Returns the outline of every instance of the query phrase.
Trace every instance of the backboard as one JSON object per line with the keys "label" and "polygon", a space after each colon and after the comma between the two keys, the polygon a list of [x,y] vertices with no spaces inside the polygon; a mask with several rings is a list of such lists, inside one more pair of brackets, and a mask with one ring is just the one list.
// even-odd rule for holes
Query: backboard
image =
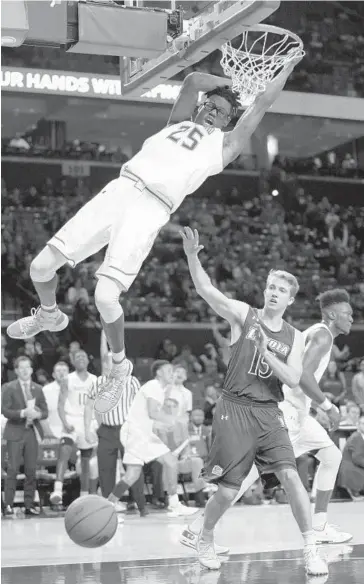
{"label": "backboard", "polygon": [[[125,57],[120,59],[121,86],[123,95],[131,96],[140,96],[174,76],[180,71],[200,61],[228,41],[233,39],[241,34],[243,26],[248,27],[262,22],[279,7],[281,1],[275,0],[219,0],[215,1],[182,3],[196,6],[203,9],[193,17],[191,11],[185,11],[183,22],[183,33],[174,39],[167,39],[167,50],[157,57],[150,59],[136,59]],[[161,2],[145,2],[129,0],[126,4],[130,7],[150,9],[152,5],[161,5]],[[163,2],[163,8],[175,9],[176,2]]]}

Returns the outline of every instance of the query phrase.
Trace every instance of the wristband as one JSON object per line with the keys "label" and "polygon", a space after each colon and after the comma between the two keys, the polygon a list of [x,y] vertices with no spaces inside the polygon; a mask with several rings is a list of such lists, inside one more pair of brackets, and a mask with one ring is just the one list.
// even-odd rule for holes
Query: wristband
{"label": "wristband", "polygon": [[327,411],[331,409],[333,405],[329,400],[328,398],[325,398],[324,403],[323,401],[321,405],[320,403],[320,408],[324,410],[325,411]]}

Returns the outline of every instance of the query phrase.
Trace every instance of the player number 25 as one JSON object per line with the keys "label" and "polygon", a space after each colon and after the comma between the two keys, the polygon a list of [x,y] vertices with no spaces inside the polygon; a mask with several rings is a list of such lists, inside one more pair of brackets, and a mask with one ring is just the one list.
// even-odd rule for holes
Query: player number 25
{"label": "player number 25", "polygon": [[252,375],[258,376],[265,379],[270,377],[272,374],[272,370],[266,362],[260,353],[256,347],[253,358],[248,373]]}
{"label": "player number 25", "polygon": [[197,127],[193,127],[185,125],[181,125],[178,129],[173,131],[167,138],[178,144],[184,148],[188,150],[193,151],[199,143],[203,137],[202,133]]}

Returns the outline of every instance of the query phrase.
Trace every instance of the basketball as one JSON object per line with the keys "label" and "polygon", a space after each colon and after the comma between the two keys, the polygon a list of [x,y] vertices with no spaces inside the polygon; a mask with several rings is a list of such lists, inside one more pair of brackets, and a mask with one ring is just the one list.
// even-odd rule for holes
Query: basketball
{"label": "basketball", "polygon": [[84,497],[76,499],[69,507],[65,515],[65,528],[68,535],[73,542],[82,547],[93,548],[101,547],[110,541],[116,532],[118,524],[117,516],[113,505],[105,499],[96,495],[89,495]]}

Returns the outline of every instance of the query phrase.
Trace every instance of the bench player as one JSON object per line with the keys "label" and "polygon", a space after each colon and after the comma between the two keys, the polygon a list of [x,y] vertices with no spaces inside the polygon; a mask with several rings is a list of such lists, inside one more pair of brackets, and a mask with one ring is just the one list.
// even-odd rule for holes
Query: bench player
{"label": "bench player", "polygon": [[283,401],[282,382],[291,387],[298,386],[302,373],[302,360],[304,349],[303,334],[282,319],[286,308],[292,304],[299,287],[295,276],[283,271],[273,269],[269,274],[264,295],[264,307],[260,310],[254,309],[247,304],[227,297],[214,287],[198,258],[198,254],[203,247],[199,242],[198,232],[187,227],[182,234],[184,250],[187,257],[189,269],[197,292],[211,307],[214,311],[229,322],[231,327],[231,355],[225,379],[223,393],[216,406],[212,429],[213,442],[205,468],[205,479],[218,483],[218,490],[209,500],[205,510],[203,526],[197,541],[197,550],[200,563],[208,569],[220,569],[221,563],[214,548],[213,535],[216,524],[234,501],[242,483],[251,470],[254,462],[258,463],[264,473],[275,473],[284,487],[294,515],[304,539],[304,557],[307,574],[324,575],[328,573],[327,564],[318,556],[312,524],[309,499],[297,472],[293,450],[278,402]]}
{"label": "bench player", "polygon": [[61,435],[60,449],[56,473],[56,479],[53,492],[50,497],[52,504],[60,504],[62,500],[63,481],[70,457],[75,446],[80,450],[81,458],[81,496],[88,494],[89,490],[90,470],[90,459],[92,458],[94,449],[97,445],[97,437],[94,433],[94,445],[87,441],[85,435],[84,412],[86,403],[91,389],[97,382],[97,377],[88,372],[88,357],[84,350],[79,350],[74,354],[73,361],[75,371],[59,379],[60,389],[58,408],[58,413],[63,426],[63,431]]}
{"label": "bench player", "polygon": [[[317,488],[313,524],[317,544],[338,544],[349,542],[353,535],[341,531],[327,523],[327,510],[340,465],[342,456],[340,451],[328,435],[326,431],[309,413],[312,400],[325,410],[334,429],[340,421],[340,412],[325,396],[318,385],[329,363],[334,339],[341,334],[349,334],[352,322],[352,310],[348,293],[342,289],[334,289],[322,293],[319,297],[322,321],[308,328],[303,334],[305,341],[305,351],[303,359],[303,372],[299,386],[293,389],[283,384],[284,401],[278,406],[282,410],[296,459],[307,452],[313,452],[320,463],[316,476]],[[189,547],[195,548],[198,534],[202,526],[201,516],[184,530],[181,536],[181,543]],[[259,478],[258,467],[254,466],[242,485],[233,505],[250,487]]]}
{"label": "bench player", "polygon": [[[105,413],[116,406],[120,398],[125,381],[132,371],[132,363],[125,357],[124,336],[124,316],[119,297],[129,289],[150,251],[159,232],[187,196],[195,191],[208,177],[219,173],[239,155],[266,112],[281,92],[287,79],[300,57],[292,61],[243,114],[233,130],[227,133],[222,131],[237,113],[237,99],[229,87],[231,80],[197,72],[187,76],[171,113],[167,127],[144,142],[140,152],[122,167],[119,178],[111,182],[57,232],[31,263],[30,275],[40,300],[40,306],[29,316],[12,323],[7,330],[9,337],[26,340],[42,331],[60,331],[67,327],[68,317],[58,309],[56,301],[57,270],[67,262],[74,266],[108,244],[104,261],[97,273],[98,281],[95,292],[95,302],[101,316],[101,322],[113,355],[113,366],[109,377],[100,385],[98,398],[95,402],[95,411]],[[198,106],[199,92],[204,92],[203,102]]]}

